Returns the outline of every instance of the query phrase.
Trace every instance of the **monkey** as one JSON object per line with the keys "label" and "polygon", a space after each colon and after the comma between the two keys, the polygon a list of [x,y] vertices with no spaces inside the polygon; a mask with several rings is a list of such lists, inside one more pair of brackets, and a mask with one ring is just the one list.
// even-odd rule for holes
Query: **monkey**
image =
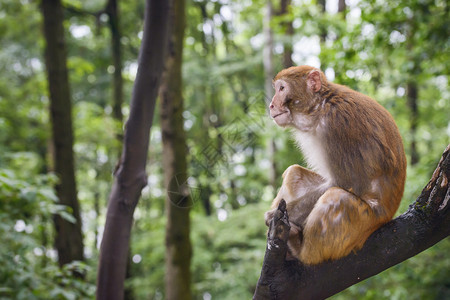
{"label": "monkey", "polygon": [[373,232],[391,219],[397,210],[403,195],[406,173],[406,159],[400,133],[392,117],[386,109],[373,99],[346,86],[329,82],[323,72],[316,68],[308,66],[297,66],[282,70],[275,77],[272,84],[276,92],[269,105],[270,116],[279,127],[292,129],[295,140],[303,154],[309,169],[296,165],[289,166],[282,175],[283,181],[277,195],[265,217],[266,225],[270,223],[281,200],[285,199],[291,229],[288,241],[288,255],[299,260],[307,266],[341,258],[360,249]]}

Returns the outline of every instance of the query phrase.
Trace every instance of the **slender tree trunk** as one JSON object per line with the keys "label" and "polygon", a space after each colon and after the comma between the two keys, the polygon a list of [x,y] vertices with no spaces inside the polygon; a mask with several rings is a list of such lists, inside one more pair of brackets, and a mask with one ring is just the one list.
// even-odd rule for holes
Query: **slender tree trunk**
{"label": "slender tree trunk", "polygon": [[[273,92],[272,81],[274,77],[273,62],[273,33],[270,27],[270,23],[272,19],[273,15],[273,8],[271,0],[267,0],[266,5],[266,12],[264,18],[264,23],[263,32],[265,41],[263,51],[263,62],[265,75],[264,90],[265,88],[266,108],[273,97]],[[268,145],[270,155],[271,159],[271,165],[269,177],[269,183],[274,189],[277,188],[277,179],[278,177],[275,160],[275,151],[276,153],[275,144],[273,138],[271,138]]]}
{"label": "slender tree trunk", "polygon": [[[289,40],[284,43],[283,62],[283,67],[288,68],[294,65],[292,58],[293,51],[292,42],[292,36],[294,32],[292,20],[288,22],[284,22],[285,33]],[[274,189],[277,189],[279,184],[280,176],[279,172],[277,172],[277,165],[275,157],[277,151],[275,142],[274,138],[270,138],[269,143],[269,154],[271,158],[271,170],[270,175],[269,182]],[[272,98],[273,92],[273,88],[271,82],[269,87],[269,78],[271,81],[274,75],[273,71],[273,67],[267,67],[266,72],[266,85],[265,87],[266,95],[270,95]],[[280,15],[286,15],[289,11],[289,7],[291,4],[291,0],[281,0],[280,11]],[[272,17],[267,16],[266,22],[272,18]],[[268,36],[266,41],[271,41],[270,37]],[[271,46],[269,47],[273,48],[273,41]],[[270,94],[267,94],[269,90],[270,88]]]}
{"label": "slender tree trunk", "polygon": [[182,58],[185,22],[185,0],[175,0],[170,18],[171,32],[169,42],[169,50],[166,60],[166,66],[160,91],[160,113],[163,148],[163,159],[165,186],[167,190],[166,205],[167,220],[166,229],[166,262],[165,291],[166,299],[172,300],[191,299],[190,280],[190,264],[192,250],[190,240],[190,222],[189,213],[192,202],[187,182],[186,143],[183,125],[182,70]]}
{"label": "slender tree trunk", "polygon": [[[119,9],[118,5],[117,0],[109,0],[105,10],[109,17],[109,23],[111,34],[112,57],[113,61],[114,68],[113,81],[113,118],[120,124],[122,123],[123,115],[122,116],[123,93],[122,61],[121,54],[121,36],[119,22]],[[120,132],[116,135],[121,142],[122,136]]]}
{"label": "slender tree trunk", "polygon": [[338,11],[339,13],[343,13],[344,20],[346,13],[345,15],[346,5],[345,0],[338,0]]}
{"label": "slender tree trunk", "polygon": [[270,185],[274,188],[275,192],[279,186],[278,186],[281,181],[280,180],[280,175],[277,171],[277,165],[275,155],[276,157],[277,150],[275,140],[272,136],[268,142],[269,142],[269,146],[270,164],[271,162],[270,167],[269,181]]}
{"label": "slender tree trunk", "polygon": [[407,83],[406,94],[407,100],[407,104],[410,110],[410,130],[409,128],[410,134],[410,145],[411,165],[417,164],[419,160],[419,156],[416,145],[416,135],[419,116],[418,107],[418,88],[415,82],[411,81]]}
{"label": "slender tree trunk", "polygon": [[[292,21],[287,21],[289,22],[284,22],[283,25],[285,29],[285,34],[288,39],[284,44],[283,61],[283,66],[284,68],[288,68],[294,65],[292,58],[293,51],[292,42],[292,36],[294,32],[293,24]],[[281,0],[280,15],[284,15],[289,13],[289,7],[291,3],[291,0]]]}
{"label": "slender tree trunk", "polygon": [[146,165],[149,142],[150,129],[152,124],[154,109],[163,67],[168,35],[168,20],[171,1],[147,0],[145,12],[144,35],[141,47],[138,70],[133,91],[130,108],[130,116],[125,129],[123,151],[118,167],[115,173],[115,179],[110,196],[104,233],[100,251],[97,284],[97,299],[105,300],[124,299],[124,284],[133,216],[134,211],[139,199],[142,188],[147,184]]}
{"label": "slender tree trunk", "polygon": [[[323,47],[325,43],[327,36],[327,28],[323,26],[321,26],[320,29],[320,43]],[[322,13],[323,14],[327,13],[326,12],[326,0],[318,0],[317,2],[319,6]],[[322,62],[321,63],[321,69],[323,70],[325,69]]]}
{"label": "slender tree trunk", "polygon": [[205,185],[205,186],[200,187],[200,191],[201,191],[199,196],[201,200],[205,213],[206,216],[210,216],[212,214],[212,210],[210,200],[210,198],[209,198],[212,193],[211,188],[209,185]]}
{"label": "slender tree trunk", "polygon": [[[326,41],[328,36],[327,34],[328,28],[325,26],[321,26],[320,29],[320,40],[321,48],[324,49],[326,48]],[[343,20],[345,21],[346,19],[346,5],[345,0],[337,0],[338,2],[338,12]],[[318,0],[318,4],[322,12],[322,14],[326,14],[326,0]],[[324,70],[327,68],[327,63],[328,63],[322,53],[319,56],[319,57],[321,61],[321,69]],[[336,40],[337,40],[341,37],[337,35]]]}
{"label": "slender tree trunk", "polygon": [[273,8],[271,0],[266,0],[266,10],[263,23],[263,32],[265,41],[263,51],[263,61],[265,76],[265,81],[264,86],[267,105],[271,100],[273,92],[272,81],[274,76],[273,65],[273,33],[270,27],[270,23],[272,19],[273,13]]}
{"label": "slender tree trunk", "polygon": [[50,111],[52,127],[52,138],[54,153],[53,158],[55,171],[59,178],[59,182],[56,186],[56,192],[59,198],[59,203],[69,207],[75,219],[74,224],[56,215],[54,221],[56,229],[55,246],[58,252],[58,261],[60,266],[75,260],[83,260],[83,242],[80,213],[75,179],[73,145],[73,136],[71,106],[71,99],[66,61],[66,46],[64,38],[63,11],[60,0],[42,0],[42,9],[44,24],[43,28],[46,42],[45,57],[50,97]]}
{"label": "slender tree trunk", "polygon": [[407,41],[406,45],[408,61],[413,63],[412,67],[408,72],[411,76],[407,82],[406,91],[407,105],[409,109],[410,113],[410,126],[409,130],[410,140],[410,147],[411,165],[416,165],[419,161],[419,154],[417,150],[416,143],[417,127],[419,118],[418,99],[418,88],[416,75],[421,73],[420,66],[417,56],[414,55],[414,35],[416,31],[416,24],[410,19],[406,22],[407,28]]}
{"label": "slender tree trunk", "polygon": [[326,12],[326,0],[317,0],[317,4],[319,5],[322,12],[322,13]]}
{"label": "slender tree trunk", "polygon": [[122,107],[124,101],[123,94],[122,60],[121,47],[121,35],[120,26],[119,7],[118,0],[108,0],[104,9],[94,12],[78,8],[67,3],[64,5],[67,10],[78,15],[90,15],[95,17],[98,23],[101,15],[106,13],[108,16],[108,20],[111,37],[111,54],[114,68],[113,77],[113,94],[112,113],[113,117],[117,122],[119,129],[117,129],[116,136],[120,143],[119,146],[119,154],[123,136],[121,128],[123,120]]}
{"label": "slender tree trunk", "polygon": [[[98,240],[99,236],[98,228],[99,226],[100,212],[100,200],[101,194],[99,188],[96,188],[93,199],[94,200],[93,207],[95,212],[94,227],[94,236],[93,251],[97,251]],[[96,177],[96,181],[98,181],[100,176],[99,175],[99,171],[98,169]]]}
{"label": "slender tree trunk", "polygon": [[[117,152],[120,156],[120,150],[123,140],[122,128],[123,118],[122,110],[123,100],[123,87],[122,66],[121,43],[121,38],[118,0],[109,0],[104,11],[109,15],[109,26],[111,34],[111,41],[112,57],[114,69],[113,78],[113,94],[112,115],[116,123],[116,137],[118,141],[118,150]],[[127,263],[125,279],[127,280],[132,277],[132,273],[131,266],[132,262],[131,257],[131,251],[129,251]],[[129,286],[125,287],[124,296],[124,300],[130,300],[134,299],[133,289]]]}

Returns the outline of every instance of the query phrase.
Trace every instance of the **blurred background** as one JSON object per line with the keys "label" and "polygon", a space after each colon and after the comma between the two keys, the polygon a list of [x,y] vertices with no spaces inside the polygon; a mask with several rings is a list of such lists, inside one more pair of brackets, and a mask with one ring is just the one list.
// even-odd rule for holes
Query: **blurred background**
{"label": "blurred background", "polygon": [[[350,87],[373,97],[389,110],[399,125],[408,159],[407,183],[399,214],[406,210],[427,183],[450,139],[450,91],[449,87],[450,55],[450,17],[448,0],[387,1],[383,0],[220,0],[214,1],[186,0],[182,72],[184,109],[182,115],[186,139],[187,183],[192,201],[190,213],[190,237],[192,246],[191,287],[193,299],[251,299],[260,272],[266,244],[266,229],[263,216],[281,183],[281,174],[290,164],[305,163],[288,132],[276,127],[267,115],[266,106],[272,95],[271,79],[284,67],[306,64],[321,68],[330,80]],[[0,299],[94,299],[98,256],[114,169],[120,155],[124,120],[128,118],[131,93],[137,69],[137,59],[143,33],[144,1],[96,0],[62,0],[64,33],[70,89],[76,193],[83,239],[69,241],[82,252],[82,259],[62,264],[55,244],[57,217],[72,223],[78,219],[72,208],[62,205],[54,188],[58,181],[55,171],[45,50],[49,43],[43,33],[42,1],[24,0],[0,0],[0,283]],[[165,197],[161,128],[157,106],[152,127],[147,169],[148,181],[135,212],[126,282],[126,299],[164,299],[165,247]],[[331,299],[450,299],[450,242],[448,238],[419,255],[343,291]]]}

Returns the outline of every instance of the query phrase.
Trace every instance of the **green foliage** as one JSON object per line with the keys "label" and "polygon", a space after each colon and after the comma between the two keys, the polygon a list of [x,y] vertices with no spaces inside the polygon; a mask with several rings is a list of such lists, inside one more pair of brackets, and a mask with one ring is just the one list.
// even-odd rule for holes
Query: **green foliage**
{"label": "green foliage", "polygon": [[[193,215],[191,235],[193,248],[192,267],[192,280],[195,299],[200,299],[209,294],[214,299],[244,299],[251,298],[258,279],[265,250],[266,238],[266,226],[260,226],[264,223],[263,216],[264,212],[269,203],[262,203],[249,205],[233,211],[222,222],[213,216]],[[141,219],[137,221],[133,235],[132,257],[139,255],[143,260],[133,266],[133,273],[141,275],[132,277],[127,283],[132,286],[138,299],[155,299],[163,299],[164,289],[164,231],[160,229],[164,224],[164,219],[159,217],[152,217],[148,223]]]}
{"label": "green foliage", "polygon": [[57,199],[52,187],[55,181],[55,176],[38,175],[32,180],[26,181],[13,171],[5,169],[0,169],[0,224],[0,236],[2,236],[2,243],[8,247],[0,247],[0,299],[83,299],[92,298],[95,289],[92,285],[74,276],[74,270],[81,274],[91,271],[91,267],[81,262],[75,262],[60,269],[56,264],[54,251],[49,244],[47,235],[52,232],[51,221],[52,215],[58,214],[69,219],[73,219],[72,215],[67,213],[64,207],[56,205]]}
{"label": "green foliage", "polygon": [[[251,298],[259,276],[259,268],[262,264],[265,248],[265,238],[266,226],[261,226],[265,205],[250,205],[233,212],[225,221],[218,221],[214,218],[199,218],[194,222],[192,238],[194,244],[199,253],[193,258],[193,270],[194,290],[200,300],[205,293],[210,294],[213,299],[217,298],[226,299]],[[249,216],[261,216],[260,218],[256,217],[249,218]]]}
{"label": "green foliage", "polygon": [[[57,213],[71,220],[70,211],[56,205],[52,187],[57,178],[46,174],[52,169],[47,89],[39,1],[2,0],[0,4],[0,145],[0,234],[4,246],[0,248],[0,299],[80,299],[93,297],[98,250],[114,168],[121,149],[119,139],[123,126],[112,119],[112,66],[110,33],[106,14],[92,15],[104,8],[105,0],[64,0],[64,5],[78,9],[65,11],[65,24],[73,108],[78,192],[81,205],[87,260],[85,264],[75,263],[62,269],[56,266],[52,240],[52,215]],[[281,182],[281,174],[289,165],[304,162],[288,131],[277,129],[266,113],[267,96],[263,94],[264,78],[262,51],[264,43],[262,25],[266,1],[215,1],[189,0],[186,7],[187,20],[183,67],[184,122],[187,139],[189,184],[195,195],[192,210],[192,283],[195,299],[233,299],[250,298],[260,272],[266,241],[263,215]],[[274,34],[274,71],[282,69],[281,58],[285,45],[293,44],[295,64],[315,64],[330,73],[336,82],[348,85],[375,98],[392,113],[400,129],[408,156],[413,133],[410,129],[411,117],[405,94],[407,82],[416,82],[418,89],[418,126],[415,135],[420,159],[418,164],[409,167],[404,199],[398,213],[404,212],[428,181],[450,137],[449,125],[450,95],[448,81],[450,52],[448,3],[441,0],[384,1],[362,0],[349,2],[346,15],[328,12],[323,13],[315,1],[296,1],[285,15],[278,15],[279,3],[274,1],[275,15],[270,24]],[[158,111],[155,111],[147,169],[149,186],[143,190],[141,201],[136,211],[131,248],[131,279],[127,281],[137,299],[163,299],[165,240],[163,157]],[[449,297],[449,241],[445,240],[421,254],[341,293],[335,299],[443,299]],[[122,113],[127,118],[143,25],[144,1],[119,1],[125,101]],[[72,267],[86,274],[86,281],[72,277]],[[285,24],[293,20],[294,34],[286,37]],[[273,188],[268,182],[273,167],[278,179]],[[270,154],[271,142],[275,141],[275,154]]]}

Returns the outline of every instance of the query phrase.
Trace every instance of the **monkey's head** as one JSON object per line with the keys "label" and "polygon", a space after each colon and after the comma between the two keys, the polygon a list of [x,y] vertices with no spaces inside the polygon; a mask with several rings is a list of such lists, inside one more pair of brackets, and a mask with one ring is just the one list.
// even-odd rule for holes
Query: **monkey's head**
{"label": "monkey's head", "polygon": [[308,66],[298,66],[282,70],[276,76],[273,81],[273,85],[275,90],[275,94],[269,106],[271,116],[278,126],[283,127],[293,126],[301,129],[304,119],[310,115],[319,107],[320,101],[318,93],[327,82],[325,75],[318,69]]}

